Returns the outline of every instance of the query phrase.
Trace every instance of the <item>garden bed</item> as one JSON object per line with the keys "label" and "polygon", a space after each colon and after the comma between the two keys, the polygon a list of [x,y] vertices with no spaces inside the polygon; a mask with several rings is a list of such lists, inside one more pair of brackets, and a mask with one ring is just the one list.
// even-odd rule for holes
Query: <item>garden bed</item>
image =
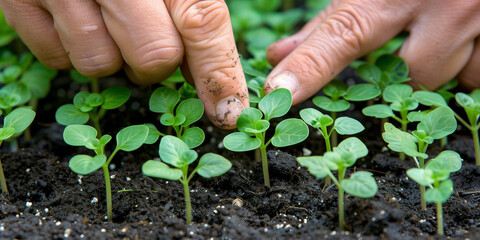
{"label": "garden bed", "polygon": [[[352,169],[372,172],[379,186],[379,192],[371,199],[363,199],[346,195],[345,203],[346,231],[339,231],[337,216],[337,186],[324,187],[324,180],[317,180],[298,164],[295,157],[311,153],[316,156],[324,153],[323,139],[312,128],[310,136],[304,143],[268,152],[272,188],[268,188],[263,185],[261,162],[254,162],[254,152],[238,153],[230,152],[222,147],[221,141],[229,132],[215,129],[204,116],[198,125],[206,132],[205,144],[198,148],[199,155],[208,152],[218,153],[232,161],[232,169],[220,177],[209,179],[194,177],[190,185],[193,211],[193,224],[185,225],[184,198],[181,183],[151,178],[142,175],[141,167],[144,162],[157,156],[158,144],[147,145],[131,153],[119,153],[112,163],[111,176],[113,196],[113,223],[108,223],[105,218],[106,207],[103,175],[101,171],[82,177],[72,172],[67,165],[72,155],[87,151],[65,145],[62,138],[63,127],[54,122],[54,110],[60,105],[71,101],[72,96],[81,86],[61,77],[55,81],[55,85],[49,97],[41,101],[37,114],[37,123],[32,128],[33,140],[29,142],[20,141],[21,149],[10,153],[5,145],[0,153],[10,193],[1,197],[0,216],[0,238],[5,239],[186,239],[323,239],[425,239],[436,238],[435,204],[429,204],[427,210],[421,211],[418,184],[407,177],[406,170],[416,166],[410,158],[404,161],[399,160],[396,153],[389,150],[380,136],[380,121],[363,116],[358,105],[345,113],[363,123],[367,129],[357,135],[368,146],[369,154],[358,161]],[[459,152],[464,161],[462,169],[450,176],[454,183],[454,193],[444,205],[445,236],[457,239],[480,239],[480,168],[474,165],[474,147],[468,132],[461,130],[450,136],[445,148]],[[157,123],[157,115],[148,111],[147,99],[153,88],[133,88],[128,107],[109,112],[104,121],[105,132],[115,132],[128,125],[148,122]],[[300,109],[312,105],[306,103],[291,109],[290,114],[297,117]],[[427,152],[433,157],[442,150],[434,143]],[[128,85],[125,80],[118,80],[114,82]]]}

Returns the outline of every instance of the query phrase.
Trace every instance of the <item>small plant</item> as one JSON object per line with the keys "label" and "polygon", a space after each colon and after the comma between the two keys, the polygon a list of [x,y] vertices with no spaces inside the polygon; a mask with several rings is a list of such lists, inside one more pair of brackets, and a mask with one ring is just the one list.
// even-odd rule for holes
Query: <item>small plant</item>
{"label": "small plant", "polygon": [[465,111],[467,116],[468,122],[462,118],[455,112],[455,117],[466,127],[471,131],[473,138],[474,147],[475,151],[475,157],[476,165],[480,167],[480,141],[479,136],[480,122],[480,88],[468,94],[462,93],[456,93],[455,98],[458,104],[463,107]]}
{"label": "small plant", "polygon": [[302,142],[308,137],[309,131],[308,127],[302,120],[294,118],[286,119],[282,121],[276,126],[274,136],[267,141],[266,136],[266,132],[269,128],[271,119],[283,116],[289,111],[292,103],[292,95],[288,89],[281,88],[273,91],[264,97],[258,104],[259,109],[253,108],[248,108],[244,110],[237,120],[236,124],[239,131],[228,135],[223,139],[224,146],[229,150],[237,152],[241,152],[254,150],[260,148],[264,181],[265,186],[270,187],[270,182],[268,168],[268,162],[266,149],[271,142],[273,146],[280,147],[284,147],[296,144]]}
{"label": "small plant", "polygon": [[[230,162],[220,155],[212,153],[205,153],[200,159],[196,168],[189,174],[188,171],[189,166],[199,157],[196,151],[190,149],[187,144],[180,139],[176,137],[168,135],[163,137],[160,142],[159,149],[159,153],[161,161],[149,160],[143,164],[142,169],[143,174],[147,176],[169,180],[177,180],[181,182],[183,186],[186,206],[186,223],[190,224],[192,220],[191,200],[190,197],[189,183],[196,172],[201,176],[206,178],[217,177],[227,172],[232,166]],[[167,164],[168,164],[175,168],[170,168]]]}
{"label": "small plant", "polygon": [[[0,146],[3,141],[15,138],[25,130],[32,122],[35,117],[35,112],[29,108],[24,107],[20,107],[15,109],[5,116],[3,126],[0,130]],[[0,160],[0,184],[3,193],[8,193],[8,190],[3,169]]]}
{"label": "small plant", "polygon": [[102,135],[101,131],[100,120],[105,114],[107,110],[116,109],[125,103],[130,97],[131,92],[128,88],[121,86],[116,86],[104,90],[100,93],[91,93],[84,91],[78,92],[74,97],[73,104],[66,104],[59,107],[56,112],[55,117],[58,123],[66,126],[71,125],[85,124],[90,120],[92,121],[95,128],[99,135]]}
{"label": "small plant", "polygon": [[[297,157],[297,160],[301,166],[306,167],[311,174],[318,178],[324,178],[328,176],[334,181],[338,189],[338,201],[339,223],[340,229],[345,230],[344,211],[344,191],[351,195],[363,198],[369,198],[374,196],[378,190],[378,185],[370,172],[362,171],[358,171],[352,174],[349,179],[345,179],[345,175],[347,168],[353,166],[358,159],[368,155],[368,149],[358,138],[350,137],[340,143],[338,147],[334,147],[332,152],[327,152],[322,156]],[[338,179],[333,175],[332,171],[338,171]]]}
{"label": "small plant", "polygon": [[[330,116],[326,115],[315,109],[311,108],[301,109],[300,114],[301,118],[309,125],[317,129],[321,133],[325,140],[326,147],[326,151],[332,151],[332,148],[330,144],[330,137],[334,131],[342,135],[352,135],[360,132],[364,130],[364,126],[358,121],[352,118],[348,117],[340,117],[334,120]],[[328,127],[332,126],[329,131]]]}
{"label": "small plant", "polygon": [[111,187],[109,169],[109,165],[116,154],[120,150],[128,152],[136,150],[143,145],[147,138],[149,131],[148,127],[143,125],[135,125],[127,127],[119,131],[116,136],[116,142],[117,144],[115,148],[108,158],[105,152],[105,147],[113,137],[107,134],[97,138],[97,130],[91,126],[85,125],[70,125],[65,128],[63,135],[64,141],[71,146],[82,146],[92,150],[96,153],[93,157],[85,154],[76,155],[70,159],[69,166],[72,171],[81,175],[87,175],[102,168],[104,175],[106,191],[107,213],[108,221],[112,221],[112,206]]}
{"label": "small plant", "polygon": [[369,63],[365,63],[358,66],[356,70],[358,75],[364,80],[378,87],[382,92],[388,86],[403,83],[410,80],[408,76],[409,70],[407,63],[401,58],[390,54],[384,54],[376,59],[375,64]]}
{"label": "small plant", "polygon": [[[198,121],[203,116],[204,110],[203,102],[196,98],[191,98],[184,100],[179,103],[181,96],[179,92],[173,89],[165,87],[159,87],[152,94],[149,101],[149,107],[152,112],[161,113],[160,123],[165,126],[173,127],[177,137],[183,140],[190,148],[194,148],[202,144],[205,138],[205,135],[202,129],[198,127],[190,127],[190,125]],[[160,136],[165,136],[166,134],[162,133],[152,124],[148,124],[151,132],[157,136],[157,141]]]}
{"label": "small plant", "polygon": [[[382,135],[384,141],[388,143],[388,147],[395,152],[402,152],[406,155],[412,157],[420,168],[424,168],[425,164],[425,159],[429,157],[426,153],[428,146],[433,143],[434,140],[443,138],[451,134],[456,130],[457,124],[453,112],[447,107],[439,107],[426,114],[417,126],[417,129],[410,133],[400,130],[390,123],[386,123],[384,127],[385,131]],[[425,192],[425,186],[420,186],[421,196],[421,206],[423,210],[426,209]]]}
{"label": "small plant", "polygon": [[[375,86],[371,84],[366,83],[358,84],[353,85],[349,87],[341,81],[337,80],[331,82],[325,86],[322,90],[325,96],[318,96],[313,98],[313,103],[318,107],[322,109],[330,112],[330,116],[333,121],[335,121],[337,112],[341,112],[345,111],[349,109],[351,105],[349,101],[366,101],[374,98],[380,95],[381,91]],[[332,146],[336,146],[338,142],[336,132],[333,132],[331,138],[332,142]]]}
{"label": "small plant", "polygon": [[462,165],[462,160],[458,153],[448,150],[442,152],[435,158],[429,161],[424,168],[412,168],[407,171],[407,175],[416,182],[422,186],[429,187],[425,194],[425,198],[427,202],[432,202],[436,204],[437,232],[439,235],[443,235],[443,224],[442,203],[445,203],[453,192],[453,182],[449,179],[450,173],[460,170]]}

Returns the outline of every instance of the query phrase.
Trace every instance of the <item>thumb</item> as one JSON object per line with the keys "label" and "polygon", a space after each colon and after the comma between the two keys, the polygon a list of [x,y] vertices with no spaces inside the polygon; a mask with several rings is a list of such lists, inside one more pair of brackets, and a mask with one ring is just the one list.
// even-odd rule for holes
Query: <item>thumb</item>
{"label": "thumb", "polygon": [[206,114],[211,121],[218,126],[225,129],[235,128],[237,118],[243,110],[249,106],[248,92],[245,79],[236,47],[227,6],[224,1],[180,0],[165,0],[167,7],[185,46],[185,53],[186,65],[195,83],[199,97],[204,102]]}
{"label": "thumb", "polygon": [[379,47],[400,32],[408,23],[416,1],[354,0],[356,1],[343,1],[331,9],[322,17],[315,19],[318,23],[305,40],[280,62],[267,77],[264,87],[266,94],[277,88],[287,88],[292,92],[294,104],[304,101],[314,94],[331,80],[353,60]]}

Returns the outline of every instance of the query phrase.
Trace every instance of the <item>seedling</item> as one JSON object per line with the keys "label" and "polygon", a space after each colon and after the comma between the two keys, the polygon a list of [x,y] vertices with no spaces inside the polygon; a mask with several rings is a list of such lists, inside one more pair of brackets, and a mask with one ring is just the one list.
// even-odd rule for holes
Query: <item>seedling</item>
{"label": "seedling", "polygon": [[85,84],[89,83],[90,85],[90,91],[93,93],[98,93],[100,92],[99,88],[100,89],[99,85],[98,78],[93,78],[87,77],[83,75],[76,70],[70,70],[69,74],[71,79],[75,82],[76,82],[80,84]]}
{"label": "seedling", "polygon": [[422,186],[429,187],[425,194],[425,198],[427,202],[432,202],[436,204],[437,232],[439,235],[443,235],[443,224],[442,203],[445,203],[453,192],[453,182],[449,179],[450,173],[460,170],[462,165],[462,160],[458,153],[448,150],[442,152],[435,158],[429,161],[424,168],[412,168],[407,171],[407,175],[416,182]]}
{"label": "seedling", "polygon": [[[189,174],[188,171],[189,166],[199,157],[196,151],[190,149],[187,144],[180,139],[176,137],[168,135],[161,139],[159,149],[159,154],[161,161],[149,160],[143,164],[142,169],[143,174],[147,176],[169,180],[177,180],[181,182],[183,186],[186,206],[186,223],[190,224],[192,220],[191,200],[190,197],[189,183],[196,172],[201,176],[207,178],[216,177],[225,173],[231,168],[232,164],[225,158],[220,155],[212,153],[205,153],[200,159],[196,168]],[[168,164],[174,167],[173,169],[166,164]]]}
{"label": "seedling", "polygon": [[58,123],[66,126],[73,125],[84,124],[91,120],[97,132],[102,135],[101,131],[100,120],[105,114],[107,110],[116,109],[125,103],[130,97],[131,92],[128,88],[121,86],[116,86],[104,90],[100,93],[91,93],[84,91],[78,92],[74,97],[73,104],[66,104],[59,107],[56,112],[55,117]]}
{"label": "seedling", "polygon": [[[313,103],[318,107],[322,109],[330,112],[330,116],[333,121],[335,121],[337,112],[345,111],[349,109],[351,105],[349,101],[366,101],[374,98],[380,95],[381,91],[375,86],[371,84],[366,83],[358,84],[353,85],[349,87],[341,81],[337,80],[331,82],[325,86],[322,90],[325,96],[318,96],[313,98]],[[336,146],[338,142],[336,132],[333,132],[331,138],[332,142],[332,146]]]}
{"label": "seedling", "polygon": [[[334,131],[342,135],[352,135],[360,132],[364,130],[364,126],[358,121],[352,118],[348,117],[340,117],[334,120],[330,116],[326,115],[315,109],[311,108],[301,109],[300,114],[301,118],[309,125],[317,129],[321,133],[325,140],[326,148],[327,152],[332,150],[330,143],[330,137]],[[329,131],[328,127],[332,126]]]}
{"label": "seedling", "polygon": [[[443,138],[451,134],[456,130],[457,124],[453,112],[447,107],[439,107],[426,114],[417,126],[417,130],[415,130],[410,133],[401,130],[397,128],[390,123],[386,123],[384,127],[385,131],[382,135],[384,141],[388,143],[388,147],[395,152],[402,152],[406,155],[411,157],[416,161],[419,168],[424,168],[425,160],[428,156],[426,153],[428,146],[433,143],[434,140]],[[425,194],[425,186],[420,186],[421,196],[421,206],[423,210],[426,209]]]}
{"label": "seedling", "polygon": [[[328,176],[334,181],[338,189],[338,201],[339,223],[340,229],[345,230],[344,213],[344,191],[351,195],[363,198],[369,198],[374,196],[378,190],[378,185],[370,172],[364,171],[358,171],[352,174],[349,179],[345,179],[345,175],[347,168],[353,166],[358,159],[368,155],[368,149],[358,138],[350,137],[341,142],[338,146],[333,148],[333,151],[327,152],[322,156],[297,157],[297,160],[301,166],[306,167],[311,174],[318,178],[324,178]],[[338,171],[338,179],[333,175],[332,171]]]}
{"label": "seedling", "polygon": [[457,93],[455,96],[456,101],[460,106],[464,108],[467,116],[468,122],[461,117],[455,112],[455,117],[466,127],[471,131],[473,138],[475,153],[476,165],[480,167],[480,141],[479,136],[480,122],[480,88],[468,94],[462,93]]}
{"label": "seedling", "polygon": [[[149,101],[149,107],[152,112],[161,113],[160,123],[165,126],[169,126],[173,128],[177,137],[181,139],[191,148],[197,147],[203,143],[205,136],[203,130],[198,127],[190,127],[190,125],[198,121],[203,116],[204,110],[203,102],[196,98],[192,98],[184,100],[179,103],[181,97],[179,92],[173,89],[164,87],[159,87],[152,94]],[[161,136],[165,136],[165,134],[157,130],[153,124],[149,124],[149,128],[151,129],[151,134],[156,135],[156,140]]]}
{"label": "seedling", "polygon": [[[5,116],[4,120],[4,124],[2,128],[0,128],[0,146],[3,141],[15,138],[25,130],[32,122],[35,116],[35,112],[29,108],[24,107],[20,107],[15,109]],[[3,193],[8,193],[8,190],[3,169],[0,160],[0,182]]]}
{"label": "seedling", "polygon": [[86,155],[82,154],[76,155],[70,159],[69,166],[72,171],[81,175],[87,175],[102,168],[104,175],[106,191],[107,211],[107,215],[108,221],[112,221],[112,206],[111,187],[109,169],[109,165],[116,154],[120,150],[128,152],[136,150],[146,141],[149,130],[147,126],[143,125],[135,125],[127,127],[119,131],[116,136],[117,145],[113,151],[107,159],[104,149],[107,143],[113,138],[107,134],[97,138],[97,130],[91,126],[85,125],[70,125],[65,128],[63,135],[64,141],[71,146],[82,146],[92,150],[95,152],[95,156]]}
{"label": "seedling", "polygon": [[270,182],[268,168],[268,163],[266,149],[270,143],[277,147],[284,147],[296,144],[302,142],[308,137],[309,131],[308,127],[302,120],[294,118],[286,119],[282,121],[276,126],[274,136],[266,142],[266,132],[269,128],[271,119],[283,116],[289,111],[292,103],[292,95],[288,89],[281,88],[273,91],[264,97],[258,104],[259,109],[253,108],[248,108],[244,110],[237,120],[236,124],[239,131],[228,135],[223,139],[224,146],[229,150],[239,152],[250,151],[259,148],[261,153],[264,182],[266,186],[270,187]]}
{"label": "seedling", "polygon": [[371,83],[376,86],[383,91],[387,86],[392,85],[398,84],[411,80],[408,76],[409,70],[407,63],[401,58],[390,54],[386,54],[381,56],[376,59],[375,64],[369,63],[365,63],[357,67],[357,74],[364,80]]}

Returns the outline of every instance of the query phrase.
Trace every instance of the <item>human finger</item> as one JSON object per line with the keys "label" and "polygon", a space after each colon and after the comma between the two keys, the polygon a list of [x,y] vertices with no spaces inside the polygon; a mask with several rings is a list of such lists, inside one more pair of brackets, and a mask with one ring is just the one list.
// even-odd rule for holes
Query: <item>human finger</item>
{"label": "human finger", "polygon": [[227,6],[224,1],[219,0],[213,1],[189,0],[165,0],[166,4],[172,18],[182,38],[184,45],[188,70],[195,83],[200,99],[204,102],[206,114],[213,123],[224,129],[233,129],[236,125],[236,120],[245,107],[249,106],[248,92],[238,53],[236,48]]}
{"label": "human finger", "polygon": [[416,7],[417,1],[384,1],[378,0],[372,1],[365,0],[361,1],[344,1],[339,4],[324,21],[319,24],[307,38],[275,67],[266,79],[264,89],[267,94],[277,88],[287,88],[293,93],[293,105],[306,100],[331,80],[353,60],[381,46],[401,31],[407,24],[411,17],[413,11]]}
{"label": "human finger", "polygon": [[458,76],[459,83],[465,87],[468,88],[473,89],[480,88],[480,37],[477,37],[474,48],[472,52],[471,56],[466,65],[462,70]]}
{"label": "human finger", "polygon": [[96,0],[100,6],[104,21],[109,32],[119,49],[126,63],[124,67],[127,74],[132,81],[139,84],[149,84],[161,81],[171,75],[181,63],[184,54],[182,42],[163,1],[136,0],[138,1],[120,0],[111,1],[109,0]]}
{"label": "human finger", "polygon": [[96,77],[109,75],[117,71],[121,68],[123,61],[119,50],[107,30],[103,20],[99,5],[94,1],[90,0],[74,1],[62,0],[60,1],[42,1],[43,4],[53,17],[54,25],[62,44],[69,58],[76,70],[88,77]]}
{"label": "human finger", "polygon": [[53,17],[44,9],[42,5],[32,1],[0,0],[0,6],[9,25],[16,31],[23,41],[37,58],[37,59],[50,68],[59,69],[67,69],[72,67],[71,63],[56,31],[54,25]]}

